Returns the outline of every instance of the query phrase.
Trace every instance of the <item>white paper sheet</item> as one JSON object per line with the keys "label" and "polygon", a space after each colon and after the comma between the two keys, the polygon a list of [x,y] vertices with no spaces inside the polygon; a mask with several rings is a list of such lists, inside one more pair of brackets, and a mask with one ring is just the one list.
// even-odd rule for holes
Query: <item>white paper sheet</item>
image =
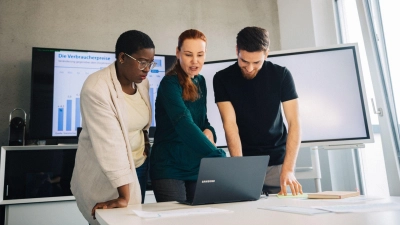
{"label": "white paper sheet", "polygon": [[336,200],[338,201],[343,202],[353,203],[362,202],[374,201],[378,200],[382,200],[384,198],[380,197],[366,196],[359,196],[355,197],[341,199]]}
{"label": "white paper sheet", "polygon": [[298,214],[311,215],[326,213],[330,213],[327,211],[314,208],[306,207],[301,207],[283,206],[276,206],[272,207],[263,207],[258,209],[263,209],[268,210],[285,212]]}
{"label": "white paper sheet", "polygon": [[157,211],[153,212],[137,210],[131,210],[138,216],[144,218],[150,218],[169,217],[183,216],[192,215],[208,214],[217,213],[224,213],[231,212],[233,211],[221,209],[208,207],[203,207],[205,208],[201,208],[181,209],[175,210],[161,211]]}
{"label": "white paper sheet", "polygon": [[347,198],[341,199],[309,199],[302,198],[294,199],[295,200],[308,201],[319,202],[317,201],[325,202],[329,202],[348,203],[360,203],[364,202],[380,200],[384,199],[383,197],[365,196],[361,195],[361,196]]}
{"label": "white paper sheet", "polygon": [[356,212],[366,212],[383,211],[396,210],[400,210],[400,204],[391,202],[387,203],[383,203],[363,204],[351,204],[343,205],[323,206],[315,206],[312,208],[325,210],[327,211],[339,213]]}

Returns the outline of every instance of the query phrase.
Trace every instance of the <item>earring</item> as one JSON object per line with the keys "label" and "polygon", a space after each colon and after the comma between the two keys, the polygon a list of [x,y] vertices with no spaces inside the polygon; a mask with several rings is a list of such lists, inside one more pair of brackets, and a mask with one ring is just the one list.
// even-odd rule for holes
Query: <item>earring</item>
{"label": "earring", "polygon": [[120,64],[123,64],[124,63],[121,59],[120,62]]}

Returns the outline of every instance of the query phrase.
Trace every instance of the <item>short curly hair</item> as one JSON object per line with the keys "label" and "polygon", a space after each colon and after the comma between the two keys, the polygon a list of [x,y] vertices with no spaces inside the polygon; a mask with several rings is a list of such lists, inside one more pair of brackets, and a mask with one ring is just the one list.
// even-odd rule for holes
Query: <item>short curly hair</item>
{"label": "short curly hair", "polygon": [[243,50],[247,51],[248,52],[267,51],[269,48],[270,41],[269,39],[269,35],[268,31],[262,28],[258,27],[246,27],[240,31],[237,35],[236,40],[238,51]]}
{"label": "short curly hair", "polygon": [[154,44],[151,38],[146,34],[140,31],[134,30],[130,30],[121,34],[118,39],[116,45],[115,50],[116,58],[118,58],[118,56],[121,52],[126,53],[130,55],[133,54],[142,49],[151,48],[155,48]]}

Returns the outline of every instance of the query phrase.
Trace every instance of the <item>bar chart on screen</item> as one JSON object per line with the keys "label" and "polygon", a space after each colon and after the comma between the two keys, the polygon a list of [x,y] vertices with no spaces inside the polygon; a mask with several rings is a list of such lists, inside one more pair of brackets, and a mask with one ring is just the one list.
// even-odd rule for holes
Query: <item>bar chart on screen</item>
{"label": "bar chart on screen", "polygon": [[166,70],[165,61],[165,56],[155,56],[154,58],[154,62],[158,63],[157,64],[148,74],[147,78],[148,78],[150,84],[149,91],[150,102],[152,111],[152,119],[151,126],[155,128],[155,102],[159,85],[162,79],[165,75]]}
{"label": "bar chart on screen", "polygon": [[[80,103],[80,92],[85,81],[89,75],[108,66],[115,61],[115,57],[113,53],[81,52],[73,52],[67,51],[63,52],[55,52],[54,72],[53,111],[52,136],[73,136],[77,134],[77,127],[81,127],[82,123]],[[155,101],[157,94],[158,86],[165,74],[165,56],[154,56],[154,60],[157,64],[148,74],[147,78],[150,84],[149,90],[150,102],[152,110],[152,125],[155,126],[154,110],[155,108]]]}
{"label": "bar chart on screen", "polygon": [[115,61],[115,55],[112,53],[108,53],[86,52],[62,51],[60,52],[55,52],[54,71],[53,110],[53,123],[52,132],[53,136],[73,136],[77,134],[77,127],[81,127],[82,119],[81,120],[80,94],[83,84],[89,75],[108,66],[110,64]]}
{"label": "bar chart on screen", "polygon": [[[76,134],[77,128],[77,127],[81,127],[81,123],[80,104],[80,98],[78,97],[72,99],[72,96],[68,96],[66,102],[66,104],[57,106],[58,111],[57,116],[57,132],[64,132],[62,131],[71,132],[75,132]],[[73,109],[73,104],[74,106],[74,112]]]}

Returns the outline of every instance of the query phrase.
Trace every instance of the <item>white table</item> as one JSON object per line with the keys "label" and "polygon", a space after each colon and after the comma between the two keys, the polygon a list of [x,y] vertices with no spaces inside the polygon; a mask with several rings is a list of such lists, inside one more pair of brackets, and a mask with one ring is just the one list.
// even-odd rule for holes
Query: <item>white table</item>
{"label": "white table", "polygon": [[[295,206],[302,207],[322,205],[334,205],[351,204],[332,200],[326,201],[288,199],[280,199],[275,196],[261,199],[257,201],[207,205],[199,206],[188,206],[174,202],[145,204],[143,205],[132,205],[126,208],[99,210],[96,211],[96,219],[103,225],[151,224],[164,225],[170,224],[175,225],[183,224],[188,225],[209,224],[241,224],[239,225],[248,224],[255,225],[259,224],[310,225],[320,224],[327,225],[344,225],[348,224],[355,225],[400,225],[400,211],[388,211],[364,213],[330,213],[315,215],[312,216],[259,209],[260,207],[273,206]],[[221,213],[201,215],[195,215],[167,218],[158,218],[144,219],[137,216],[131,210],[157,211],[189,208],[191,207],[209,207],[225,209],[233,211],[232,213]],[[390,201],[400,203],[400,197],[391,197],[391,198],[366,202],[369,203],[377,203]],[[362,204],[360,203],[350,203],[353,204]]]}

